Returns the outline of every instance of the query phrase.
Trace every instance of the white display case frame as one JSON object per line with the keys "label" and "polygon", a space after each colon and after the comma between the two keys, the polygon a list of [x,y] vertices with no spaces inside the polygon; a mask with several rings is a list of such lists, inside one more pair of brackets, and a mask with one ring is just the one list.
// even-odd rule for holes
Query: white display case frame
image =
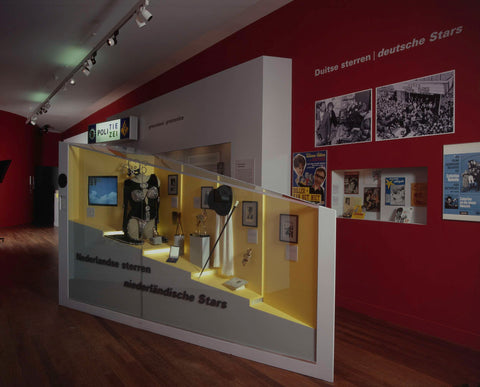
{"label": "white display case frame", "polygon": [[[299,373],[333,382],[334,368],[335,287],[335,256],[336,234],[336,214],[334,210],[318,206],[318,246],[317,277],[315,342],[315,361],[307,361],[260,349],[208,336],[172,326],[150,321],[108,309],[77,301],[69,297],[69,282],[71,273],[69,269],[69,229],[70,225],[68,187],[68,183],[66,187],[59,187],[59,304],[68,307],[104,318],[201,346]],[[69,148],[76,144],[60,143],[59,166],[59,173],[68,176],[69,166]],[[299,202],[292,198],[286,199]]]}

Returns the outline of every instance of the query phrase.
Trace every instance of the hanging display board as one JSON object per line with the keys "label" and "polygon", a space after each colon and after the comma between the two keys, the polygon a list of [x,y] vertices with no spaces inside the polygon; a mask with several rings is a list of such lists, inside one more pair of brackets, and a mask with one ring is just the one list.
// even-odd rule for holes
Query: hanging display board
{"label": "hanging display board", "polygon": [[91,144],[109,142],[123,140],[138,140],[138,118],[133,116],[124,118],[121,118],[105,122],[89,125],[88,130],[88,143]]}
{"label": "hanging display board", "polygon": [[444,145],[443,178],[443,219],[451,220],[480,221],[480,142],[472,143],[448,145]]}

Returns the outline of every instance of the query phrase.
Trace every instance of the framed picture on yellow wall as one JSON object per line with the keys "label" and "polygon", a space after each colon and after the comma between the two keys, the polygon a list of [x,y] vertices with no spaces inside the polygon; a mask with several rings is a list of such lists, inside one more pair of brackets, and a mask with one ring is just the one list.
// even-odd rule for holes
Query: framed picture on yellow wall
{"label": "framed picture on yellow wall", "polygon": [[178,175],[168,175],[168,195],[178,195]]}
{"label": "framed picture on yellow wall", "polygon": [[210,209],[209,203],[208,201],[210,193],[213,189],[213,186],[202,186],[201,189],[201,208],[204,209]]}
{"label": "framed picture on yellow wall", "polygon": [[254,201],[243,201],[242,204],[242,224],[243,226],[252,227],[258,227],[258,202]]}
{"label": "framed picture on yellow wall", "polygon": [[298,215],[280,214],[279,229],[279,237],[280,241],[288,242],[293,243],[298,243]]}

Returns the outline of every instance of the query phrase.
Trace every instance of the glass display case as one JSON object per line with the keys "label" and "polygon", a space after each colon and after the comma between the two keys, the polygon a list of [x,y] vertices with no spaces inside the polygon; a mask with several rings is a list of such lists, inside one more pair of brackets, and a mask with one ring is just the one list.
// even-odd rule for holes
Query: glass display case
{"label": "glass display case", "polygon": [[332,172],[332,206],[337,212],[337,216],[345,218],[383,221],[399,223],[427,224],[428,172],[427,167],[406,167],[401,168],[336,170]]}
{"label": "glass display case", "polygon": [[59,192],[60,211],[59,272],[60,304],[193,343],[323,379],[333,381],[334,306],[335,292],[335,211],[266,190],[259,187],[168,159],[104,145],[85,145],[60,143]]}

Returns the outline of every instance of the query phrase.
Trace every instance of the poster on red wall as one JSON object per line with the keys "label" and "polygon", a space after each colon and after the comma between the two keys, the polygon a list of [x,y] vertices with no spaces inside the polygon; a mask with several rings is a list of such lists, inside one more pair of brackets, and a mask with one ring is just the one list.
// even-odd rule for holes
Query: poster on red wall
{"label": "poster on red wall", "polygon": [[376,88],[376,140],[380,141],[454,133],[455,70],[441,73]]}
{"label": "poster on red wall", "polygon": [[325,183],[326,179],[326,175],[327,151],[318,151],[316,152],[299,152],[293,154],[292,188],[292,196],[304,200],[319,204],[325,207],[326,199],[326,187]]}
{"label": "poster on red wall", "polygon": [[315,147],[320,147],[333,145],[348,144],[371,141],[372,137],[371,132],[371,121],[372,89],[363,91],[356,92],[323,100],[319,100],[315,102],[315,129],[314,133],[315,143]]}
{"label": "poster on red wall", "polygon": [[443,219],[453,220],[480,221],[480,142],[475,143],[444,145],[443,176]]}

